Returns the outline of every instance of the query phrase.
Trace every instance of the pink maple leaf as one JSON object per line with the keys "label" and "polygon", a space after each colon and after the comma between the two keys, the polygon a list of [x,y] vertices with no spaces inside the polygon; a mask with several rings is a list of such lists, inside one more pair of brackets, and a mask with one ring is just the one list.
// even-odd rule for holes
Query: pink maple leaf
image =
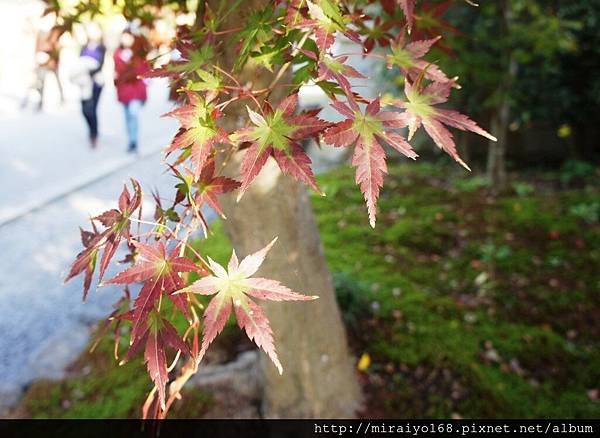
{"label": "pink maple leaf", "polygon": [[459,156],[451,133],[444,125],[450,126],[465,131],[470,131],[496,142],[496,138],[481,128],[471,119],[457,111],[440,108],[433,106],[448,101],[452,84],[448,82],[444,83],[434,82],[430,84],[421,91],[407,80],[405,84],[405,93],[408,101],[397,101],[396,105],[406,110],[402,115],[409,129],[408,141],[412,138],[417,129],[422,125],[435,144],[470,171],[468,166]]}
{"label": "pink maple leaf", "polygon": [[275,301],[308,300],[316,299],[316,296],[308,296],[297,293],[286,287],[276,280],[252,277],[262,264],[268,252],[275,242],[276,238],[264,248],[246,257],[240,263],[234,251],[226,269],[208,257],[208,261],[213,274],[202,278],[176,293],[194,293],[204,295],[215,295],[211,300],[206,308],[204,315],[204,328],[202,344],[199,355],[198,361],[202,358],[210,344],[224,328],[233,307],[236,317],[238,326],[245,331],[249,338],[265,351],[281,374],[282,367],[277,355],[269,322],[263,311],[250,297]]}
{"label": "pink maple leaf", "polygon": [[370,224],[374,228],[376,219],[377,205],[380,189],[383,185],[384,176],[387,172],[386,155],[381,143],[385,142],[398,151],[409,158],[416,159],[417,155],[412,148],[402,136],[392,129],[405,127],[406,123],[400,113],[381,110],[379,97],[370,102],[362,112],[353,98],[348,100],[347,105],[338,101],[332,105],[335,109],[347,118],[326,130],[323,137],[324,141],[335,146],[355,146],[352,164],[356,169],[356,182],[360,187],[366,201]]}

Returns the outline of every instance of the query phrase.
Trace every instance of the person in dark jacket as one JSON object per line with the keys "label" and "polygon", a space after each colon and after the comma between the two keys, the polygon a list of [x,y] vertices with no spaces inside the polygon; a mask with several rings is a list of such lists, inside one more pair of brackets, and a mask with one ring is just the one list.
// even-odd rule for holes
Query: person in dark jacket
{"label": "person in dark jacket", "polygon": [[122,104],[124,109],[127,133],[129,142],[128,147],[128,152],[137,152],[138,144],[139,120],[139,114],[147,99],[147,87],[145,81],[140,77],[145,73],[149,71],[149,65],[146,59],[146,46],[143,37],[134,35],[130,30],[125,30],[122,35],[120,47],[114,52],[115,76],[115,82],[118,100]]}
{"label": "person in dark jacket", "polygon": [[72,76],[72,80],[80,86],[81,92],[81,105],[82,113],[86,121],[89,131],[90,147],[95,148],[97,144],[98,134],[98,121],[97,110],[100,97],[104,83],[102,75],[102,69],[105,57],[106,49],[102,41],[102,33],[100,28],[95,26],[89,26],[87,34],[87,42],[81,50],[79,64],[76,73]]}

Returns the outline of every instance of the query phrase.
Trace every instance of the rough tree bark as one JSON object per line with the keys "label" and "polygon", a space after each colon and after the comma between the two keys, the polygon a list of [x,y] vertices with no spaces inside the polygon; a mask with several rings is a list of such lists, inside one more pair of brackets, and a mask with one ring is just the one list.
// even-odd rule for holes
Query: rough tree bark
{"label": "rough tree bark", "polygon": [[457,138],[456,142],[457,146],[457,150],[464,162],[468,163],[472,160],[470,160],[470,154],[468,134],[465,132],[461,131],[457,133]]}
{"label": "rough tree bark", "polygon": [[491,131],[497,137],[497,142],[491,141],[488,142],[487,176],[494,192],[502,192],[506,187],[507,183],[506,160],[505,161],[506,154],[509,117],[508,103],[505,102],[506,98],[502,97],[503,101],[491,117],[490,125]]}
{"label": "rough tree bark", "polygon": [[[269,418],[304,417],[353,417],[360,403],[360,392],[353,362],[348,350],[346,336],[310,203],[304,186],[281,174],[274,160],[270,160],[238,204],[232,196],[221,199],[228,219],[224,221],[226,231],[239,255],[243,256],[262,247],[275,236],[280,237],[260,270],[258,275],[276,279],[297,291],[320,296],[318,300],[301,303],[264,303],[274,331],[277,347],[284,371],[282,377],[267,359],[263,360],[265,383],[263,414]],[[243,2],[222,24],[223,29],[239,26],[250,12],[269,3],[265,0],[252,0]],[[265,70],[258,71],[249,67],[243,74],[244,81],[251,81],[260,86],[269,85],[275,75]],[[240,106],[228,108],[227,120],[246,120],[246,110]],[[221,55],[222,66],[231,66],[236,58],[232,47],[223,47]],[[228,160],[226,173],[239,174],[240,152]],[[285,94],[286,89],[278,88],[269,99],[275,102]]]}
{"label": "rough tree bark", "polygon": [[[518,64],[509,46],[506,56],[506,72],[497,90],[498,100],[497,110],[492,115],[490,123],[491,131],[497,138],[497,142],[490,141],[489,145],[487,165],[487,175],[492,187],[495,192],[501,192],[506,188],[507,184],[506,157],[508,133],[510,121],[510,102],[508,94],[517,73]],[[506,40],[509,36],[511,24],[513,17],[511,4],[511,0],[504,0],[500,2],[499,8],[501,27],[501,32]]]}
{"label": "rough tree bark", "polygon": [[272,323],[284,372],[281,377],[274,366],[264,357],[265,386],[264,413],[266,417],[352,417],[358,407],[359,393],[354,367],[348,351],[345,333],[315,221],[305,188],[280,172],[275,162],[271,160],[238,205],[231,197],[223,203],[229,218],[225,222],[226,229],[236,249],[243,254],[254,252],[275,236],[280,237],[258,274],[277,279],[295,290],[321,296],[317,301],[301,303],[266,303],[266,311]]}

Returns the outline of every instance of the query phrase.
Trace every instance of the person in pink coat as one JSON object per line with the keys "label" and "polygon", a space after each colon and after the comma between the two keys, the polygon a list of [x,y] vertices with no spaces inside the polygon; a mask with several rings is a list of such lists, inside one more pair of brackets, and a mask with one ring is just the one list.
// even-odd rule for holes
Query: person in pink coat
{"label": "person in pink coat", "polygon": [[118,100],[124,107],[129,152],[137,152],[138,148],[139,122],[139,114],[147,99],[147,87],[145,81],[140,77],[149,70],[149,65],[145,58],[146,51],[144,41],[142,37],[136,36],[128,29],[123,32],[120,45],[114,54],[115,76],[115,83]]}

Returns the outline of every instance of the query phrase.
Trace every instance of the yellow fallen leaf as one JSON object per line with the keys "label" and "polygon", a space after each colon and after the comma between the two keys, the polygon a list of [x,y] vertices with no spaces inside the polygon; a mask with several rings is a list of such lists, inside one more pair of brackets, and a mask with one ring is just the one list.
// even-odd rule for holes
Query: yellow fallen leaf
{"label": "yellow fallen leaf", "polygon": [[358,362],[357,367],[358,370],[363,372],[367,370],[371,364],[371,358],[369,354],[367,353],[363,353],[360,358]]}

